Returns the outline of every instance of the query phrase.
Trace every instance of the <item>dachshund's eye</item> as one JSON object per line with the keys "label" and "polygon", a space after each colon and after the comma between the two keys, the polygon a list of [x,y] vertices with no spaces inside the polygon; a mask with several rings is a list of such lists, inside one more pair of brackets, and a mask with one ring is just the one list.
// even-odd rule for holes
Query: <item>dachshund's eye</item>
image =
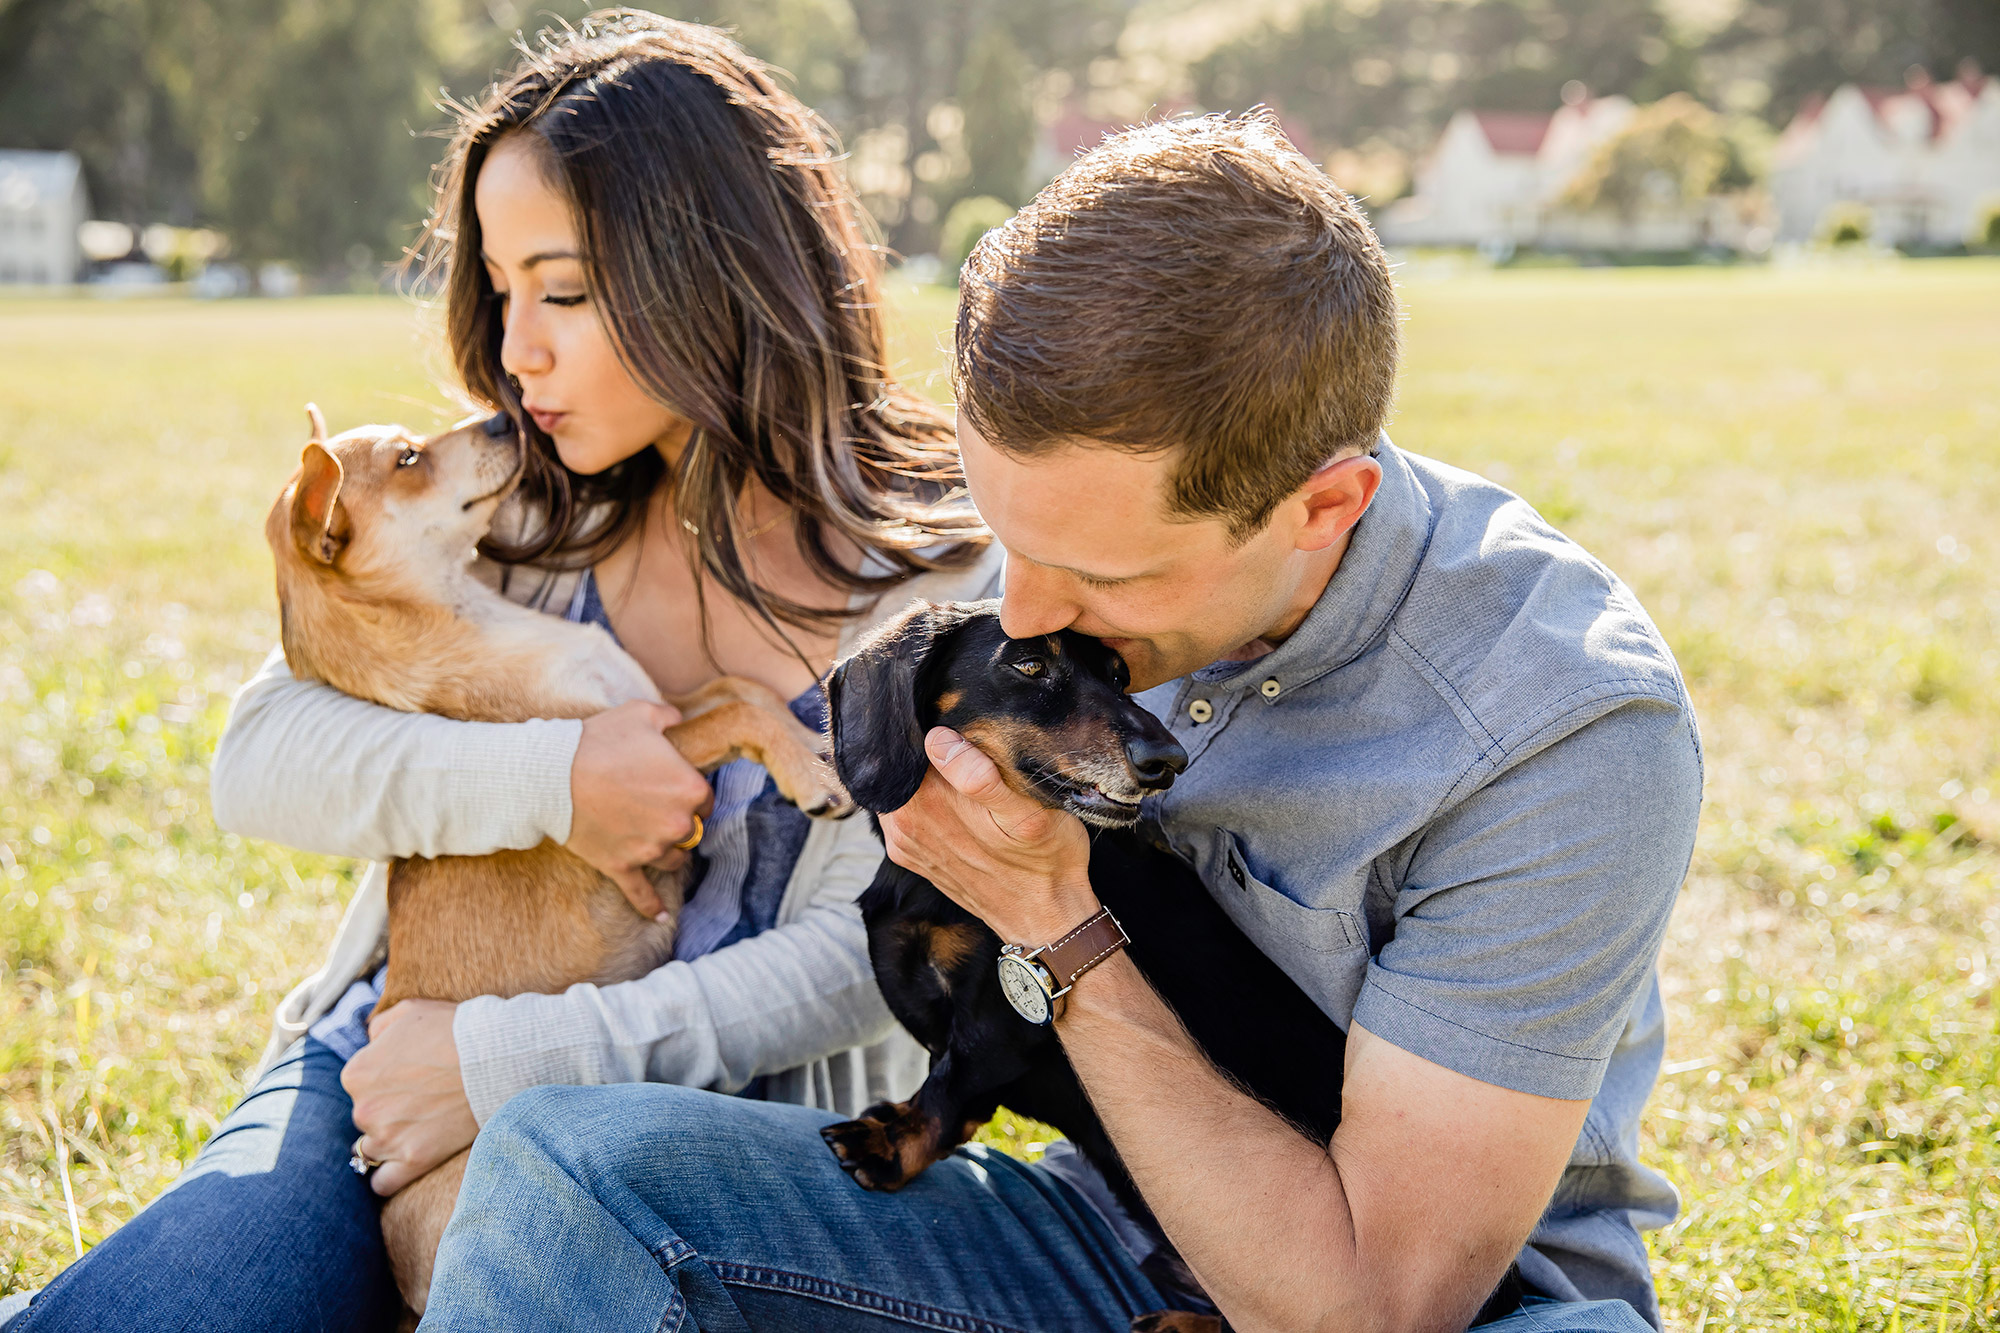
{"label": "dachshund's eye", "polygon": [[1016,661],[1011,664],[1016,671],[1029,678],[1038,678],[1046,673],[1046,665],[1042,658],[1030,657]]}
{"label": "dachshund's eye", "polygon": [[1119,657],[1113,654],[1108,665],[1108,676],[1114,687],[1122,691],[1130,685],[1130,676],[1129,669],[1124,661]]}
{"label": "dachshund's eye", "polygon": [[415,465],[421,458],[421,451],[412,447],[407,447],[399,454],[396,466],[400,468],[406,468]]}

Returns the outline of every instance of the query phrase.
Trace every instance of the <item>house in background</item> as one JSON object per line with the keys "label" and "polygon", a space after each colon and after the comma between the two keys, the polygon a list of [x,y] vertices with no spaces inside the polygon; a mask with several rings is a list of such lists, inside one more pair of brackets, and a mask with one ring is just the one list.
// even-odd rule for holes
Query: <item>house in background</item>
{"label": "house in background", "polygon": [[83,256],[79,247],[78,229],[89,216],[89,202],[79,159],[72,153],[0,150],[0,285],[27,284],[70,284],[82,277]]}
{"label": "house in background", "polygon": [[1542,242],[1559,197],[1599,144],[1621,130],[1634,113],[1633,103],[1621,96],[1598,98],[1573,90],[1555,113],[1460,111],[1451,118],[1437,143],[1415,171],[1413,194],[1389,205],[1375,220],[1382,238],[1388,245],[1514,247]]}
{"label": "house in background", "polygon": [[1800,242],[1814,237],[1837,209],[1866,209],[1874,239],[1892,244],[1950,246],[1967,242],[1990,208],[2000,207],[2000,80],[1983,77],[1969,65],[1958,79],[1938,84],[1916,71],[1903,91],[1844,85],[1828,96],[1808,101],[1781,136],[1774,153],[1770,189],[1778,215],[1778,238]]}

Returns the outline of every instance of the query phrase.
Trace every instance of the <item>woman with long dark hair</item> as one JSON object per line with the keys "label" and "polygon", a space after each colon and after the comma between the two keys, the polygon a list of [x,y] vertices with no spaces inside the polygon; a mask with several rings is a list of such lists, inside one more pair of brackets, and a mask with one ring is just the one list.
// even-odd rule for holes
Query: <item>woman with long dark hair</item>
{"label": "woman with long dark hair", "polygon": [[[810,825],[747,760],[703,780],[660,734],[673,710],[637,703],[582,721],[499,726],[396,713],[294,678],[279,651],[239,695],[214,766],[216,820],[235,832],[373,861],[323,968],[287,996],[255,1085],[174,1187],[42,1291],[8,1333],[82,1328],[357,1329],[389,1326],[400,1309],[376,1222],[376,1200],[458,1152],[505,1099],[535,1084],[656,1080],[855,1112],[922,1079],[924,1056],[894,1025],[876,989],[854,900],[881,857],[865,821]],[[848,640],[915,597],[983,596],[995,581],[998,556],[962,499],[948,421],[886,371],[877,256],[825,125],[719,31],[613,10],[545,36],[512,74],[459,113],[423,252],[442,285],[450,352],[469,398],[515,416],[529,440],[523,485],[482,552],[482,569],[516,602],[609,628],[669,695],[729,672],[765,682],[813,719],[818,678]],[[643,897],[643,865],[696,857],[674,961],[632,983],[458,1004],[406,1001],[370,1027],[386,939],[386,859],[527,848],[554,838]]]}

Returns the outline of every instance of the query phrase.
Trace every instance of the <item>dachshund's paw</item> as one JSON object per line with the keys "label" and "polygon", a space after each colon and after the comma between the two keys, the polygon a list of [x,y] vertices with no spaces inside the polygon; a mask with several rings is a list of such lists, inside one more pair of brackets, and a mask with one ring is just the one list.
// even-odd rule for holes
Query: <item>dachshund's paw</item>
{"label": "dachshund's paw", "polygon": [[862,1188],[889,1192],[899,1189],[937,1159],[938,1127],[908,1104],[882,1104],[869,1108],[860,1119],[822,1127],[820,1132],[842,1167]]}
{"label": "dachshund's paw", "polygon": [[1131,1333],[1226,1333],[1226,1325],[1219,1316],[1180,1311],[1156,1311],[1133,1319],[1130,1324]]}

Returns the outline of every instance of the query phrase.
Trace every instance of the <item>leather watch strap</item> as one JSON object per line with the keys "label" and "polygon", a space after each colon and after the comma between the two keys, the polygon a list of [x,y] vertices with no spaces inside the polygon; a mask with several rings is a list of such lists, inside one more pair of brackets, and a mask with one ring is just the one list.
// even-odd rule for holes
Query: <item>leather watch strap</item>
{"label": "leather watch strap", "polygon": [[1130,942],[1128,937],[1108,909],[1101,907],[1099,911],[1076,928],[1041,951],[1039,959],[1054,977],[1059,990],[1067,989],[1085,972]]}

